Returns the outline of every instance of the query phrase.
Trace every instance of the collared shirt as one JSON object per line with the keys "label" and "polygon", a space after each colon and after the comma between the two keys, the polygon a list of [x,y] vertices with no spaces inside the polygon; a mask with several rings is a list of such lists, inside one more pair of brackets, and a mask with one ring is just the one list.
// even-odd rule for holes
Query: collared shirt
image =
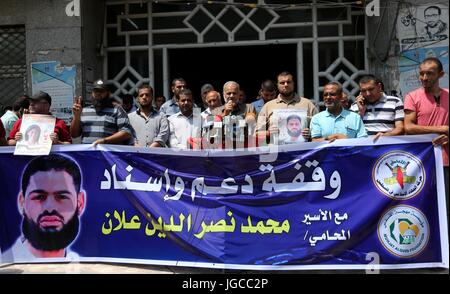
{"label": "collared shirt", "polygon": [[359,114],[343,109],[341,113],[337,116],[335,116],[326,110],[319,113],[313,116],[310,126],[311,134],[311,138],[324,138],[331,135],[336,134],[343,134],[350,138],[355,138],[368,137],[362,120]]}
{"label": "collared shirt", "polygon": [[1,120],[5,129],[6,135],[6,136],[9,135],[16,121],[20,119],[19,118],[14,111],[8,110],[1,118]]}
{"label": "collared shirt", "polygon": [[209,116],[213,116],[211,109],[209,107],[207,108],[202,112],[201,111],[201,116],[203,120],[206,120]]}
{"label": "collared shirt", "polygon": [[[64,142],[72,142],[72,138],[71,138],[69,129],[63,120],[59,119],[60,118],[56,118],[54,131],[58,136],[59,141]],[[8,137],[8,140],[13,139],[15,138],[15,134],[20,131],[21,124],[22,122],[22,118],[20,118],[14,125]]]}
{"label": "collared shirt", "polygon": [[257,114],[259,114],[261,110],[265,103],[264,99],[261,97],[260,96],[257,100],[251,103],[254,107]]}
{"label": "collared shirt", "polygon": [[135,137],[139,145],[144,146],[150,146],[154,142],[158,142],[162,147],[166,146],[167,141],[169,137],[169,124],[167,119],[165,115],[153,109],[148,118],[142,114],[140,109],[136,110],[138,111],[133,112],[128,115],[131,124],[135,131]]}
{"label": "collared shirt", "polygon": [[[130,123],[128,116],[121,106],[117,106],[111,107],[107,107],[98,111],[97,112],[93,105],[83,108],[81,115],[82,143],[85,144],[89,144],[94,142],[99,139],[108,137],[120,131],[128,132],[133,137],[134,137],[134,130]],[[131,145],[135,142],[133,138],[121,144],[126,145]]]}
{"label": "collared shirt", "polygon": [[177,113],[180,112],[179,106],[178,105],[174,97],[171,97],[173,98],[169,100],[164,103],[160,108],[160,112],[166,115],[167,117]]}
{"label": "collared shirt", "polygon": [[258,116],[257,125],[257,130],[262,131],[268,130],[270,126],[276,124],[271,118],[275,109],[305,109],[307,112],[307,125],[309,125],[309,121],[311,120],[312,116],[318,113],[318,110],[315,106],[309,99],[303,97],[299,97],[296,93],[293,99],[288,102],[281,98],[281,95],[279,94],[276,99],[270,101],[264,104]]}
{"label": "collared shirt", "polygon": [[50,259],[61,258],[65,259],[69,261],[75,261],[79,260],[80,256],[75,252],[70,250],[71,249],[66,248],[64,257],[56,257],[52,258],[46,257],[38,258],[40,257],[35,257],[25,245],[24,240],[25,240],[23,236],[20,236],[16,241],[12,246],[12,247],[2,253],[0,259],[1,263],[22,262],[31,261],[39,259],[44,259],[48,261]]}
{"label": "collared shirt", "polygon": [[[180,112],[180,109],[177,102],[176,101],[174,96],[172,99],[165,102],[161,107],[159,111],[167,116],[167,117],[177,113]],[[194,102],[193,106],[194,108],[198,107]]]}
{"label": "collared shirt", "polygon": [[[404,109],[402,100],[400,98],[393,96],[388,96],[383,93],[379,100],[373,104],[366,103],[366,109],[363,117],[363,121],[368,135],[374,135],[380,132],[388,132],[392,131],[395,127],[395,121],[404,121]],[[358,113],[358,107],[355,101],[350,108],[351,111]]]}
{"label": "collared shirt", "polygon": [[198,121],[194,121],[194,116],[192,115],[188,117],[184,116],[181,112],[176,113],[176,114],[169,116],[168,120],[169,120],[170,131],[169,142],[170,147],[175,148],[185,149],[189,149],[189,144],[188,142],[189,138],[197,138],[201,137],[201,118],[202,117],[198,116]]}
{"label": "collared shirt", "polygon": [[[407,110],[414,111],[416,114],[417,125],[424,126],[440,126],[449,124],[449,90],[441,87],[439,103],[438,103],[433,95],[425,92],[424,88],[421,87],[416,90],[409,93],[405,96],[404,105],[404,109]],[[442,146],[443,158],[444,166],[449,166],[449,148],[447,143],[446,145]]]}

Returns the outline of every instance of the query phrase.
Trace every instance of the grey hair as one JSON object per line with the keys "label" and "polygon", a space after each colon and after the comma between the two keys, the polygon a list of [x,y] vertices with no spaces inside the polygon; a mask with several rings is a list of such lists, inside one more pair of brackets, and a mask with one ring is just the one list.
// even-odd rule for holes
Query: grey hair
{"label": "grey hair", "polygon": [[225,88],[231,85],[233,85],[237,86],[238,89],[240,89],[240,86],[237,82],[233,81],[227,81],[223,86],[223,91],[225,91]]}

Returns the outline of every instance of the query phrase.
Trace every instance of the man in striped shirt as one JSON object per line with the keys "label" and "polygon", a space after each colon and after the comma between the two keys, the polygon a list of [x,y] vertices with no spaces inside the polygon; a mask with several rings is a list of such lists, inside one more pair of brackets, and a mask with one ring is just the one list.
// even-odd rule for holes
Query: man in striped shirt
{"label": "man in striped shirt", "polygon": [[359,80],[360,94],[349,110],[359,113],[363,120],[368,135],[375,135],[374,141],[383,136],[394,136],[404,134],[404,108],[402,100],[400,98],[392,96],[388,96],[383,92],[381,81],[376,77],[372,75],[365,75]]}
{"label": "man in striped shirt", "polygon": [[133,138],[134,130],[130,123],[128,116],[121,106],[114,106],[110,97],[110,92],[108,87],[103,81],[99,80],[94,83],[94,87],[92,91],[92,105],[84,108],[82,106],[81,96],[77,98],[73,106],[73,119],[71,123],[71,136],[74,138],[81,136],[81,143],[86,144],[93,143],[95,147],[98,144],[110,144],[133,145],[134,141]]}

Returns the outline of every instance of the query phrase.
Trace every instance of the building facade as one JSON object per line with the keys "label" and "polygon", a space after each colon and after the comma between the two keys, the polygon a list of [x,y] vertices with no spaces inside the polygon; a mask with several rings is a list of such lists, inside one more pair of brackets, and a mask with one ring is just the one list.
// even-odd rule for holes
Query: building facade
{"label": "building facade", "polygon": [[[219,90],[226,81],[234,80],[240,83],[250,101],[254,99],[262,81],[269,78],[274,80],[280,71],[290,71],[295,76],[297,92],[320,105],[323,85],[330,81],[340,81],[351,98],[359,94],[357,80],[361,74],[370,72],[382,77],[387,90],[398,90],[399,71],[398,64],[400,53],[396,29],[401,3],[391,1],[375,1],[379,6],[372,7],[372,15],[368,15],[366,7],[353,1],[340,0],[335,2],[314,0],[286,1],[290,4],[276,4],[281,1],[259,0],[200,1],[196,2],[133,0],[100,0],[96,1],[78,0],[71,1],[29,0],[20,1],[2,0],[0,6],[0,103],[7,106],[19,95],[33,91],[31,64],[44,61],[58,61],[63,65],[76,66],[75,95],[87,95],[91,84],[96,78],[103,78],[111,82],[114,94],[119,97],[127,93],[134,94],[141,84],[148,83],[154,86],[156,94],[170,97],[170,83],[173,78],[183,77],[198,98],[202,84],[210,83]],[[417,6],[426,2],[417,0]]]}

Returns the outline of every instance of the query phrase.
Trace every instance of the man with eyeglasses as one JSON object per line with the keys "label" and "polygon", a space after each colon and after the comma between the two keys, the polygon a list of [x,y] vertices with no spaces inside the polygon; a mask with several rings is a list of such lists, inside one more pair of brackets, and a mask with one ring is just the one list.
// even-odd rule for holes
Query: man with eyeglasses
{"label": "man with eyeglasses", "polygon": [[337,139],[358,138],[367,137],[363,121],[359,115],[343,108],[341,104],[342,94],[342,86],[336,82],[331,82],[325,85],[323,93],[324,104],[327,109],[313,116],[310,124],[312,141],[327,141],[332,142]]}
{"label": "man with eyeglasses", "polygon": [[351,111],[358,113],[362,118],[368,135],[375,135],[374,140],[376,140],[382,136],[394,136],[404,134],[404,108],[402,100],[398,97],[386,95],[382,89],[382,85],[379,79],[373,75],[365,75],[359,79],[360,94],[350,108]]}
{"label": "man with eyeglasses", "polygon": [[[50,110],[51,103],[52,101],[51,97],[48,93],[40,91],[35,95],[30,98],[29,105],[29,114],[34,114],[51,115]],[[54,133],[50,134],[50,138],[53,144],[71,144],[72,140],[70,134],[69,129],[63,120],[56,118],[55,124]],[[15,146],[17,142],[23,139],[23,134],[19,131],[22,123],[22,118],[19,118],[14,125],[8,137],[8,145]]]}

